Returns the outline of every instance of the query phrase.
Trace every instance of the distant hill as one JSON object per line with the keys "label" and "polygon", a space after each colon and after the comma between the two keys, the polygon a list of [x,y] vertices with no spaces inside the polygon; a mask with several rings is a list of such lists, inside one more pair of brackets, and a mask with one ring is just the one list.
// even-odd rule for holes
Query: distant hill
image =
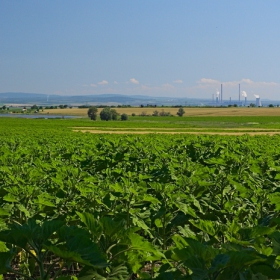
{"label": "distant hill", "polygon": [[7,104],[28,104],[47,105],[60,104],[75,105],[94,104],[98,105],[103,104],[105,105],[110,104],[114,104],[119,105],[119,104],[139,106],[141,104],[147,105],[148,104],[160,104],[172,103],[177,104],[183,100],[178,98],[158,98],[140,95],[130,96],[118,94],[87,95],[75,96],[49,95],[45,94],[33,93],[9,92],[5,93],[0,93],[0,103]]}
{"label": "distant hill", "polygon": [[[209,99],[180,98],[166,97],[155,97],[140,95],[130,95],[132,96],[117,94],[87,95],[66,96],[60,95],[51,95],[35,93],[7,92],[5,93],[0,93],[0,104],[8,105],[9,104],[35,105],[45,106],[65,104],[72,106],[85,105],[123,105],[140,106],[142,103],[145,107],[147,104],[160,106],[163,105],[172,106],[176,105],[187,106],[216,106],[216,103]],[[263,106],[267,106],[270,104],[274,104],[275,106],[280,103],[279,101],[267,100],[261,100]],[[235,100],[230,101],[225,99],[222,106],[226,106],[235,104],[239,104],[239,101]],[[247,106],[251,103],[255,104],[255,100],[247,100]]]}

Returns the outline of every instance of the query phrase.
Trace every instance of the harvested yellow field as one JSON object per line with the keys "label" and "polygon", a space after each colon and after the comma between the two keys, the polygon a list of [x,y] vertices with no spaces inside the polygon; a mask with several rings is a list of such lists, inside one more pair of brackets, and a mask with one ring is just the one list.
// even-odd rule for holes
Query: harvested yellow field
{"label": "harvested yellow field", "polygon": [[[280,108],[275,108],[277,107],[271,108],[267,107],[263,108],[202,108],[192,108],[184,107],[185,112],[184,116],[280,116]],[[120,114],[125,113],[129,115],[133,114],[139,115],[144,112],[148,115],[152,115],[155,110],[159,111],[159,112],[163,111],[168,112],[175,116],[179,108],[160,108],[162,107],[154,108],[149,108],[133,107],[131,108],[113,108]],[[64,109],[57,109],[45,110],[42,112],[43,114],[66,115],[70,115],[83,117],[87,117],[87,113],[88,109],[82,108],[81,109],[77,108],[68,108]],[[99,112],[103,109],[99,107],[98,112]]]}

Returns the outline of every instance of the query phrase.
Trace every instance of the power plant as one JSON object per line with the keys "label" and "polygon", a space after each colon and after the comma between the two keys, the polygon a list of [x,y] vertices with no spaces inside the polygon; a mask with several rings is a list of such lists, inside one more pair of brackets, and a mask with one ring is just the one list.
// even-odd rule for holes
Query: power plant
{"label": "power plant", "polygon": [[256,105],[255,103],[256,107],[261,107],[262,105],[260,100],[260,96],[258,95],[254,95],[256,99]]}
{"label": "power plant", "polygon": [[220,94],[218,90],[216,93],[216,105],[218,105],[219,101],[219,96]]}
{"label": "power plant", "polygon": [[[262,107],[263,105],[260,99],[260,96],[255,94],[254,95],[255,99],[256,97],[255,104],[251,102],[253,101],[247,102],[247,96],[248,98],[247,92],[243,90],[241,92],[241,84],[238,84],[239,91],[238,94],[238,99],[235,99],[231,97],[228,98],[230,99],[224,100],[223,91],[223,84],[220,84],[220,92],[217,87],[216,91],[216,95],[214,92],[212,95],[212,100],[211,104],[214,106],[218,107],[219,106],[232,106],[233,103],[235,107],[236,106],[248,106],[250,102],[250,105],[251,106]],[[265,104],[267,103],[265,100]]]}
{"label": "power plant", "polygon": [[244,91],[242,91],[242,96],[243,96],[245,100],[244,101],[244,106],[246,106],[247,100],[247,93]]}

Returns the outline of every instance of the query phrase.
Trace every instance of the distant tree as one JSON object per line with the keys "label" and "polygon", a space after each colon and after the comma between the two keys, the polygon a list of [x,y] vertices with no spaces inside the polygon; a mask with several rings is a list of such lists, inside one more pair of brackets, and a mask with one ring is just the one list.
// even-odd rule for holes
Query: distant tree
{"label": "distant tree", "polygon": [[274,107],[274,105],[273,104],[269,104],[268,108],[269,107]]}
{"label": "distant tree", "polygon": [[178,116],[182,117],[185,113],[184,109],[182,108],[184,107],[180,107],[177,113]]}
{"label": "distant tree", "polygon": [[132,113],[133,118],[135,116],[137,115],[134,113]]}
{"label": "distant tree", "polygon": [[158,116],[159,114],[160,113],[156,110],[155,110],[152,115],[153,116]]}
{"label": "distant tree", "polygon": [[88,113],[87,111],[88,116],[91,120],[95,120],[97,119],[97,115],[98,109],[96,107],[92,106],[88,109]]}
{"label": "distant tree", "polygon": [[108,107],[106,107],[100,112],[100,116],[101,120],[105,120],[108,121],[112,119],[111,109]]}
{"label": "distant tree", "polygon": [[111,112],[111,116],[112,120],[117,120],[118,116],[119,115],[115,109],[111,109],[110,112]]}
{"label": "distant tree", "polygon": [[124,121],[128,120],[128,115],[124,113],[121,115],[121,120]]}
{"label": "distant tree", "polygon": [[146,111],[142,111],[140,115],[138,116],[147,116],[147,115]]}
{"label": "distant tree", "polygon": [[256,105],[254,103],[250,103],[249,107],[250,106],[251,107],[255,107]]}
{"label": "distant tree", "polygon": [[163,109],[160,113],[159,111],[159,116],[171,116],[171,113],[169,112],[165,112]]}
{"label": "distant tree", "polygon": [[3,108],[1,109],[6,110],[7,107],[5,105],[1,107]]}
{"label": "distant tree", "polygon": [[60,109],[64,108],[64,105],[60,105],[58,106]]}
{"label": "distant tree", "polygon": [[63,108],[67,108],[69,106],[65,104],[64,106],[63,104]]}
{"label": "distant tree", "polygon": [[30,107],[32,108],[30,109],[34,110],[38,110],[38,106],[36,104]]}
{"label": "distant tree", "polygon": [[234,104],[233,107],[237,107],[237,104]]}

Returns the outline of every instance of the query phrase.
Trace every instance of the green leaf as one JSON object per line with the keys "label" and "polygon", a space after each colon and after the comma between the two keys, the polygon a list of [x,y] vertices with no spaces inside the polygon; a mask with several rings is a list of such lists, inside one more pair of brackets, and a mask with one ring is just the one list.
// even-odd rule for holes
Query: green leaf
{"label": "green leaf", "polygon": [[193,218],[197,218],[197,216],[195,211],[192,207],[191,209],[191,206],[181,202],[177,202],[176,205],[180,210],[181,211],[186,215],[189,215],[193,217]]}
{"label": "green leaf", "polygon": [[10,214],[10,213],[2,208],[0,208],[0,216],[9,216]]}
{"label": "green leaf", "polygon": [[130,279],[130,276],[128,272],[127,267],[123,265],[118,265],[120,266],[112,267],[108,267],[105,272],[101,273],[101,271],[96,272],[98,271],[91,269],[93,268],[85,267],[80,273],[78,279],[81,280],[126,280]]}
{"label": "green leaf", "polygon": [[280,193],[271,193],[273,194],[269,194],[268,197],[271,203],[275,205],[275,210],[278,211],[280,210]]}
{"label": "green leaf", "polygon": [[184,228],[180,226],[178,226],[179,231],[182,235],[183,236],[189,238],[197,239],[197,237],[196,233],[194,233],[191,229],[190,231],[189,225],[185,225]]}
{"label": "green leaf", "polygon": [[196,227],[203,231],[204,232],[212,236],[215,236],[217,231],[217,227],[215,223],[215,222],[208,220],[204,220],[201,219],[197,220],[190,220],[191,224]]}
{"label": "green leaf", "polygon": [[10,252],[0,252],[0,274],[4,274],[10,271],[11,271],[11,266],[10,266],[12,259],[14,256],[14,254],[13,253],[9,251]]}
{"label": "green leaf", "polygon": [[48,240],[51,235],[56,232],[64,225],[64,221],[56,220],[53,220],[49,221],[45,221],[42,226],[41,229],[42,237],[44,240]]}
{"label": "green leaf", "polygon": [[99,227],[98,223],[92,214],[88,213],[83,213],[77,212],[77,214],[80,218],[82,221],[91,232],[94,233],[97,229]]}
{"label": "green leaf", "polygon": [[155,222],[156,227],[158,228],[162,228],[163,226],[161,219],[156,219]]}
{"label": "green leaf", "polygon": [[77,280],[79,279],[75,276],[61,276],[57,278],[55,279],[57,280]]}

